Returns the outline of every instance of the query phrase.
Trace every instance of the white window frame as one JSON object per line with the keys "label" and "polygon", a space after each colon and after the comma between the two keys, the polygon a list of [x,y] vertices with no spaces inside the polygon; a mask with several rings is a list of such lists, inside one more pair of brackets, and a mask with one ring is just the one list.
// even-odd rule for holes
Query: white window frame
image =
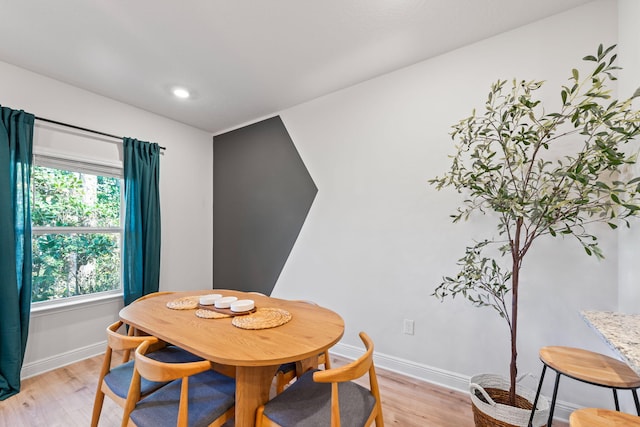
{"label": "white window frame", "polygon": [[[122,297],[123,293],[122,285],[123,279],[122,244],[124,240],[124,195],[123,166],[80,159],[75,159],[55,154],[35,153],[32,165],[70,171],[117,178],[121,180],[121,196],[120,223],[119,232],[121,245],[120,252],[120,288],[113,290],[81,295],[46,301],[31,302],[31,312],[47,311],[84,303]],[[55,227],[55,230],[65,233],[114,233],[114,227]],[[32,226],[32,237],[51,233],[53,227]]]}

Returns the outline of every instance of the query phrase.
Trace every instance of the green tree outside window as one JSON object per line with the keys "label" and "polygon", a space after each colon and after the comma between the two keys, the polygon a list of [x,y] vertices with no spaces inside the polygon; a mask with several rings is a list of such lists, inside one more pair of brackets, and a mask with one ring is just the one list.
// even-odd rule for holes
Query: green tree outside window
{"label": "green tree outside window", "polygon": [[120,241],[121,233],[121,196],[120,179],[34,165],[32,176],[33,272],[32,303],[119,289],[121,281]]}

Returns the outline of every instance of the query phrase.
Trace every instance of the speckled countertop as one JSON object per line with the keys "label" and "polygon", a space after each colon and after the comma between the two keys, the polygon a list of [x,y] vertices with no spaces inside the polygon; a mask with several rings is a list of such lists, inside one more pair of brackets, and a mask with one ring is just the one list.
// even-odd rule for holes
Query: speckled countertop
{"label": "speckled countertop", "polygon": [[621,356],[634,371],[640,375],[640,314],[627,314],[615,312],[591,311],[582,311],[581,314],[587,323],[608,343],[611,348]]}

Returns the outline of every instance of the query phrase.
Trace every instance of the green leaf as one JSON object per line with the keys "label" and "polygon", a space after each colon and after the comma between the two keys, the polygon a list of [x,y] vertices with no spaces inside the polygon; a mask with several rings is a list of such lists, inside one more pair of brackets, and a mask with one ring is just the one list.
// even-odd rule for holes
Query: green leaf
{"label": "green leaf", "polygon": [[594,76],[598,74],[603,70],[606,65],[605,63],[600,63],[594,72],[593,72],[592,76]]}
{"label": "green leaf", "polygon": [[576,81],[579,80],[579,74],[578,70],[574,68],[573,70],[572,68],[572,75],[573,77]]}
{"label": "green leaf", "polygon": [[603,56],[605,56],[616,47],[615,43],[614,45],[609,46],[604,52],[602,55]]}

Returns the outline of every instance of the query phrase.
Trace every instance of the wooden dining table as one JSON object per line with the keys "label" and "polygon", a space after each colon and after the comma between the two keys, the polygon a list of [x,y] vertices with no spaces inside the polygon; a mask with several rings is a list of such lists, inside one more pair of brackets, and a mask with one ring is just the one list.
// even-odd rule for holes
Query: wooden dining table
{"label": "wooden dining table", "polygon": [[[235,373],[236,385],[235,427],[255,427],[255,415],[258,407],[268,401],[272,382],[278,368],[282,363],[295,362],[300,373],[317,366],[317,357],[321,352],[326,351],[340,340],[344,332],[344,321],[338,314],[326,308],[304,302],[281,299],[233,290],[208,290],[162,293],[156,296],[139,300],[123,308],[119,314],[122,321],[138,329],[191,352],[212,362],[221,371]],[[277,308],[285,310],[291,314],[291,320],[282,325],[265,329],[242,329],[232,325],[232,318],[211,319],[196,317],[196,309],[178,310],[167,308],[167,302],[188,296],[203,295],[212,293],[254,300],[256,308]]]}

